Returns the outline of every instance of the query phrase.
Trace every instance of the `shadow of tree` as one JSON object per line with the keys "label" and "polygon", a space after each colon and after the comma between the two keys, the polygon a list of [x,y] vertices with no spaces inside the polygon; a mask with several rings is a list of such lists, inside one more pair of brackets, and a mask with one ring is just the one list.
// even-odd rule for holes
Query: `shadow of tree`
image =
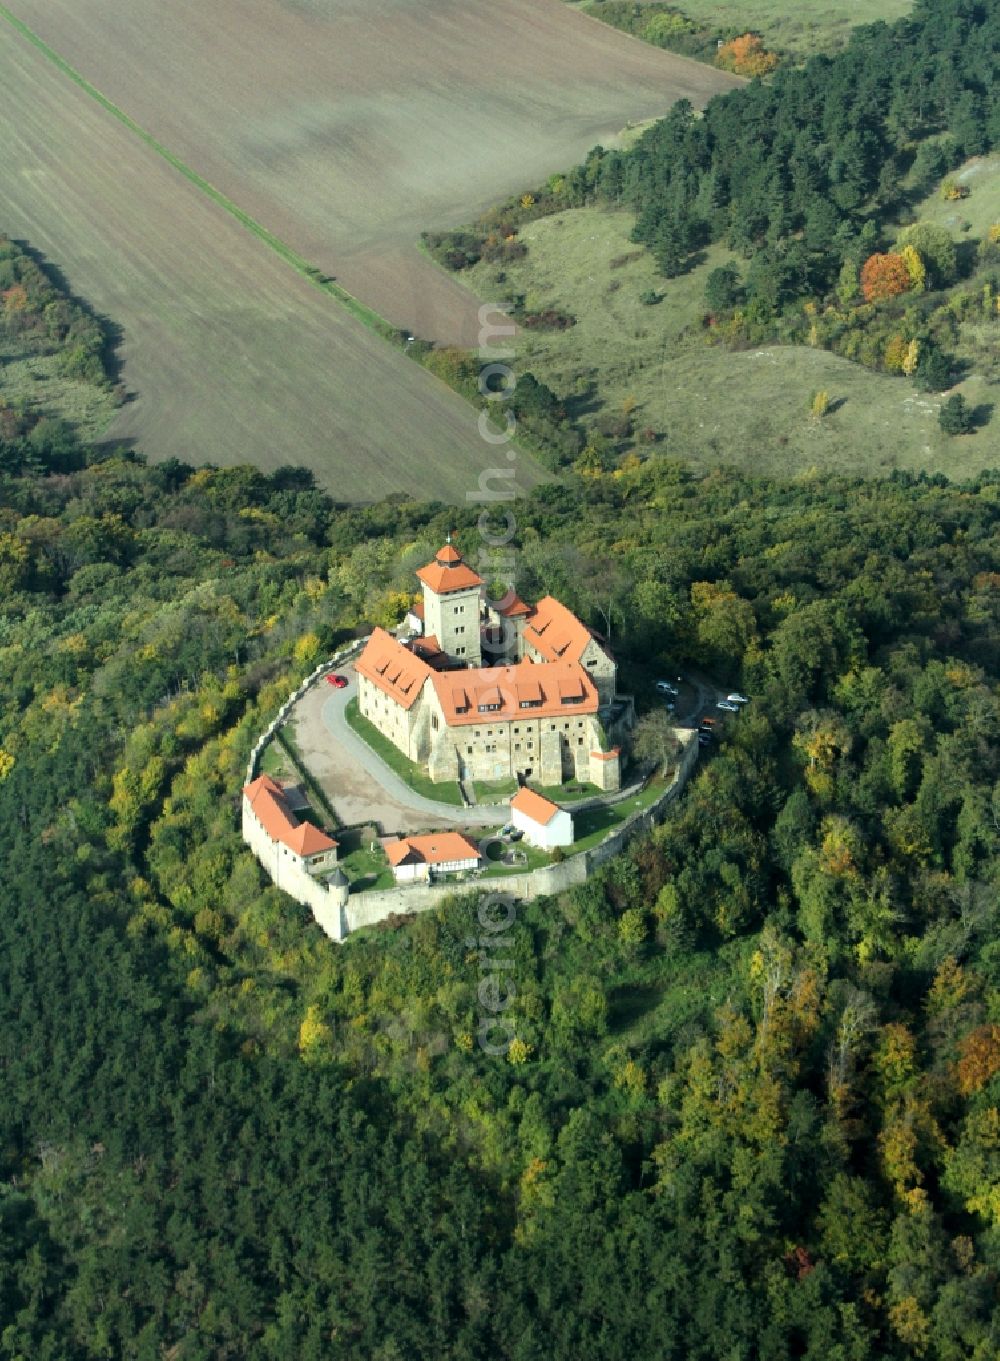
{"label": "shadow of tree", "polygon": [[121,382],[122,361],[119,353],[124,340],[124,330],[116,321],[95,309],[87,300],[75,292],[61,268],[48,260],[46,256],[29,242],[22,239],[14,239],[14,243],[27,257],[31,259],[46,276],[53,286],[96,323],[100,329],[104,340],[101,358],[106,373],[111,384],[116,385]]}
{"label": "shadow of tree", "polygon": [[973,430],[977,430],[990,424],[994,410],[994,404],[989,402],[985,402],[978,404],[970,410],[970,414]]}

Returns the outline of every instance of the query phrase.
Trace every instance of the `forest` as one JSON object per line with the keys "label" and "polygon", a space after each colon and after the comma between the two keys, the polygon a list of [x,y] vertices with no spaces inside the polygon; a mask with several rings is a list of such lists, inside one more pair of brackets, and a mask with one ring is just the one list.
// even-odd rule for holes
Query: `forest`
{"label": "forest", "polygon": [[[901,473],[880,481],[812,474],[779,480],[724,466],[702,473],[660,453],[562,477],[514,500],[516,589],[528,599],[552,592],[611,639],[625,682],[650,709],[655,676],[696,667],[752,697],[744,713],[719,736],[666,821],[581,888],[515,908],[504,938],[504,1012],[518,1039],[503,1056],[482,1045],[484,922],[472,898],[330,944],[303,909],[270,886],[239,837],[239,791],[250,746],[291,686],[347,638],[398,619],[411,599],[412,573],[452,531],[472,562],[482,548],[478,510],[395,497],[366,506],[340,505],[304,470],[161,463],[43,426],[38,412],[0,445],[0,1350],[1,1361],[410,1361],[415,1358],[587,1361],[993,1361],[1000,1352],[1000,471],[962,482]],[[17,248],[4,247],[6,339],[56,355],[106,356],[104,332]],[[950,4],[918,15],[966,73],[984,53],[986,10]],[[576,440],[554,393],[520,380],[518,416],[541,447]],[[917,93],[912,51],[869,89],[874,120],[889,87]],[[424,354],[461,391],[479,379],[460,354]],[[764,105],[780,80],[810,89],[810,66],[740,94]],[[925,91],[929,122],[966,92]],[[690,186],[701,179],[700,130],[691,130]],[[818,96],[807,126],[835,114]]]}
{"label": "forest", "polygon": [[[481,259],[503,264],[525,252],[517,231],[527,221],[591,202],[625,208],[637,214],[633,239],[649,249],[665,277],[677,276],[701,260],[708,245],[717,241],[733,252],[738,263],[716,271],[706,297],[706,321],[716,341],[740,347],[774,340],[825,347],[874,369],[914,377],[927,390],[940,391],[956,379],[958,324],[996,318],[1000,226],[981,242],[978,258],[971,242],[956,243],[944,229],[912,220],[913,210],[950,170],[1000,143],[1000,103],[995,57],[1000,40],[1000,2],[919,0],[909,18],[857,28],[844,51],[782,66],[774,74],[712,99],[702,113],[681,100],[626,150],[593,149],[584,164],[490,210],[469,228],[424,234],[426,247],[447,269],[460,270]],[[624,5],[620,11],[601,11],[640,23],[648,8]]]}
{"label": "forest", "polygon": [[619,663],[645,705],[658,668],[697,665],[753,696],[665,823],[583,888],[516,908],[506,952],[516,1044],[504,1059],[480,1047],[481,918],[471,900],[330,944],[302,909],[269,886],[238,836],[238,795],[249,745],[292,682],[368,619],[395,617],[408,600],[412,568],[454,527],[466,555],[478,552],[475,512],[397,498],[360,509],[335,505],[304,472],[159,465],[109,450],[85,451],[84,466],[0,472],[0,932],[0,1158],[0,1357],[13,1358],[443,1358],[904,1359],[988,1361],[1000,1351],[1000,956],[998,944],[1000,476],[952,486],[942,477],[756,479],[727,469],[699,476],[665,457],[543,487],[516,501],[518,590],[555,593],[612,636]]}

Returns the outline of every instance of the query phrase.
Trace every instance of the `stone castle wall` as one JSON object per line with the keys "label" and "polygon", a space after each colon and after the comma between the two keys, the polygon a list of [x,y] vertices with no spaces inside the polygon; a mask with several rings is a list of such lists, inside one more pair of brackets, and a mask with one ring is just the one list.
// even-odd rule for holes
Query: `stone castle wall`
{"label": "stone castle wall", "polygon": [[427,886],[401,886],[386,890],[372,890],[348,896],[344,914],[345,934],[378,923],[391,915],[408,915],[435,909],[447,898],[470,893],[501,893],[521,901],[552,895],[583,883],[597,869],[620,852],[631,839],[652,829],[662,818],[666,810],[679,795],[698,757],[697,735],[689,730],[675,730],[684,749],[673,779],[656,801],[646,809],[638,810],[594,847],[576,855],[568,855],[564,861],[521,874],[511,874],[473,882],[443,883]]}
{"label": "stone castle wall", "polygon": [[[554,894],[585,882],[590,874],[618,853],[635,836],[650,830],[681,791],[698,757],[697,735],[692,730],[674,729],[684,751],[671,783],[651,806],[634,813],[592,849],[529,872],[469,882],[406,886],[349,894],[347,885],[329,885],[312,877],[296,857],[277,854],[282,849],[267,837],[244,800],[243,811],[243,837],[275,885],[308,907],[322,930],[333,940],[340,942],[351,931],[376,924],[394,914],[407,915],[434,909],[447,898],[466,893],[502,893],[523,901]],[[247,771],[246,784],[255,779],[261,752],[295,704],[322,677],[355,657],[369,640],[364,639],[340,651],[321,665],[290,695],[253,748]]]}
{"label": "stone castle wall", "polygon": [[244,797],[242,807],[242,830],[243,838],[275,885],[299,902],[309,906],[317,922],[329,937],[339,942],[345,933],[344,912],[348,896],[346,886],[329,885],[311,875],[300,858],[289,852],[287,848],[270,838],[253,813],[248,800]]}

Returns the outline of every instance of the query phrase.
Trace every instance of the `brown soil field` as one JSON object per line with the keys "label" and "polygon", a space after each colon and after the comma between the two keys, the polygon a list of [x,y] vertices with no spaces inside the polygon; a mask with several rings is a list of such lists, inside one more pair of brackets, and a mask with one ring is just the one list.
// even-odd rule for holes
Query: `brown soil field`
{"label": "brown soil field", "polygon": [[737,82],[729,75],[639,42],[576,12],[557,0],[202,0],[11,0],[8,7],[119,107],[257,220],[391,321],[429,339],[476,345],[479,324],[467,293],[415,250],[420,230],[459,224],[493,202],[576,162],[598,141],[608,142],[626,123],[662,114],[680,96],[700,105]]}
{"label": "brown soil field", "polygon": [[[460,500],[497,456],[478,435],[475,412],[463,400],[346,313],[335,300],[317,290],[107,113],[32,47],[5,30],[0,48],[0,100],[17,110],[0,142],[0,220],[11,235],[26,239],[62,270],[73,290],[124,328],[124,378],[136,398],[117,412],[106,438],[130,440],[152,457],[276,467],[288,463],[306,464],[339,499],[364,500],[401,490],[427,497]],[[531,483],[539,473],[522,457],[521,482]]]}

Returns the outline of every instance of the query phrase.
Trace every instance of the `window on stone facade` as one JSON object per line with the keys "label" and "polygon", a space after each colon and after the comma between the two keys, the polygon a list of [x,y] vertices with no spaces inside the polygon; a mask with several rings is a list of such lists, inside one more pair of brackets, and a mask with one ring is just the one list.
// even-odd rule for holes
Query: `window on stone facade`
{"label": "window on stone facade", "polygon": [[514,744],[514,750],[516,751],[520,751],[521,749],[521,745],[519,742]]}
{"label": "window on stone facade", "polygon": [[584,740],[582,737],[578,738],[578,746],[583,746],[584,742]]}
{"label": "window on stone facade", "polygon": [[471,745],[467,747],[467,754],[472,756],[473,752],[473,748]]}
{"label": "window on stone facade", "polygon": [[438,717],[435,715],[431,715],[431,726],[434,731],[437,731],[439,726]]}

